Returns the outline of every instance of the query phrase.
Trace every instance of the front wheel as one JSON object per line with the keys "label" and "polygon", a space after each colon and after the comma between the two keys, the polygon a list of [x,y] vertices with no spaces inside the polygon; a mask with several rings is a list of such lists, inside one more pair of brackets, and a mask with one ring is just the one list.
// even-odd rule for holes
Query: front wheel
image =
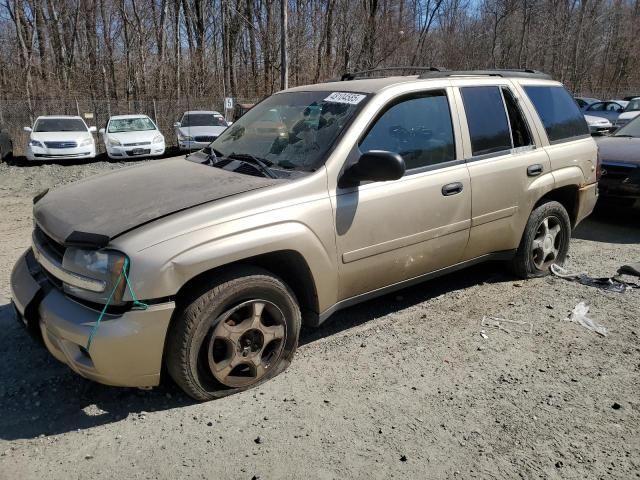
{"label": "front wheel", "polygon": [[169,332],[166,361],[168,372],[177,384],[191,397],[201,401],[214,399],[253,387],[281,373],[289,365],[297,347],[301,321],[301,313],[294,294],[279,278],[261,269],[245,267],[232,272],[203,288],[202,292],[179,313]]}
{"label": "front wheel", "polygon": [[555,201],[550,201],[539,206],[532,212],[527,223],[522,239],[515,257],[512,261],[512,269],[515,274],[523,278],[533,278],[548,275],[552,264],[563,265],[568,252],[571,233],[571,223],[567,212],[563,205]]}

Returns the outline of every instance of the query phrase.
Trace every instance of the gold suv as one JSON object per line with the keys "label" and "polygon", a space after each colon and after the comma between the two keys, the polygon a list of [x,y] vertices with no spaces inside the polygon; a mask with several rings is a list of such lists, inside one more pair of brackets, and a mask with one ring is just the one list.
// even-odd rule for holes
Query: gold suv
{"label": "gold suv", "polygon": [[[420,75],[372,78],[347,75],[343,81],[299,87],[279,92],[256,105],[206,148],[198,153],[116,171],[38,195],[34,200],[33,246],[18,260],[10,279],[17,316],[41,335],[50,353],[82,376],[110,385],[147,387],[159,384],[162,365],[181,388],[196,400],[208,400],[252,387],[284,371],[295,353],[302,324],[318,326],[338,309],[492,258],[508,260],[519,277],[546,276],[551,265],[565,261],[572,229],[592,211],[597,199],[597,147],[575,102],[562,85],[535,71],[493,71],[459,72],[430,69]],[[264,129],[265,118],[277,119],[278,128]]]}

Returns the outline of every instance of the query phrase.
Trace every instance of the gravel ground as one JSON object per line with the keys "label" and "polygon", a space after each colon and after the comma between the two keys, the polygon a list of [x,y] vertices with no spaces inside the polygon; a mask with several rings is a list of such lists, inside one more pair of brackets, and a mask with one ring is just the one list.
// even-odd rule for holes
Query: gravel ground
{"label": "gravel ground", "polygon": [[[0,166],[0,393],[0,479],[78,478],[263,478],[564,478],[640,478],[640,291],[615,294],[553,278],[519,281],[508,275],[501,264],[491,263],[463,271],[339,312],[320,329],[303,332],[298,353],[289,371],[257,389],[210,403],[195,404],[169,383],[151,391],[105,387],[82,379],[57,362],[16,323],[9,307],[8,280],[11,266],[28,244],[31,227],[31,197],[42,189],[122,166],[116,163],[98,162],[84,165]],[[586,221],[574,234],[568,268],[609,277],[622,263],[640,261],[640,220],[626,216],[613,221],[606,215]],[[609,329],[605,338],[563,319],[580,300],[590,305],[592,316]],[[522,325],[508,326],[507,331],[480,326],[484,314],[531,324],[532,333],[517,333]]]}

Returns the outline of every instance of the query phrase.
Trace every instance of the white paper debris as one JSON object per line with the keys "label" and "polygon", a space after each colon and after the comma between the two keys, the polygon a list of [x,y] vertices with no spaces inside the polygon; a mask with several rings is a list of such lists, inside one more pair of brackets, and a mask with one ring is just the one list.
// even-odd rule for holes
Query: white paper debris
{"label": "white paper debris", "polygon": [[584,302],[580,302],[575,306],[573,310],[570,314],[565,320],[574,322],[581,325],[586,328],[599,334],[603,336],[607,336],[607,328],[587,316],[588,311],[589,313],[589,308]]}
{"label": "white paper debris", "polygon": [[367,95],[347,92],[334,92],[324,99],[325,102],[342,103],[356,105],[362,101]]}

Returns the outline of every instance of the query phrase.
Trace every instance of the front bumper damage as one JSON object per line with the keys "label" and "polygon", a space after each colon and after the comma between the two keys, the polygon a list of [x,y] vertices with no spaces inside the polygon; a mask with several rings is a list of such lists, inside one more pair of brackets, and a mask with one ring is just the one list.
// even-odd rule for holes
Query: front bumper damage
{"label": "front bumper damage", "polygon": [[12,271],[10,283],[12,297],[17,313],[27,326],[40,329],[44,343],[51,354],[83,377],[108,385],[134,387],[146,387],[159,385],[165,339],[175,304],[167,302],[150,305],[147,310],[130,310],[123,313],[105,315],[92,341],[90,352],[85,349],[89,335],[98,318],[100,312],[67,296],[49,280],[36,261],[30,248],[20,258]]}
{"label": "front bumper damage", "polygon": [[602,167],[602,175],[599,182],[601,195],[604,202],[615,203],[620,206],[633,207],[640,207],[640,165],[620,162],[603,162]]}

